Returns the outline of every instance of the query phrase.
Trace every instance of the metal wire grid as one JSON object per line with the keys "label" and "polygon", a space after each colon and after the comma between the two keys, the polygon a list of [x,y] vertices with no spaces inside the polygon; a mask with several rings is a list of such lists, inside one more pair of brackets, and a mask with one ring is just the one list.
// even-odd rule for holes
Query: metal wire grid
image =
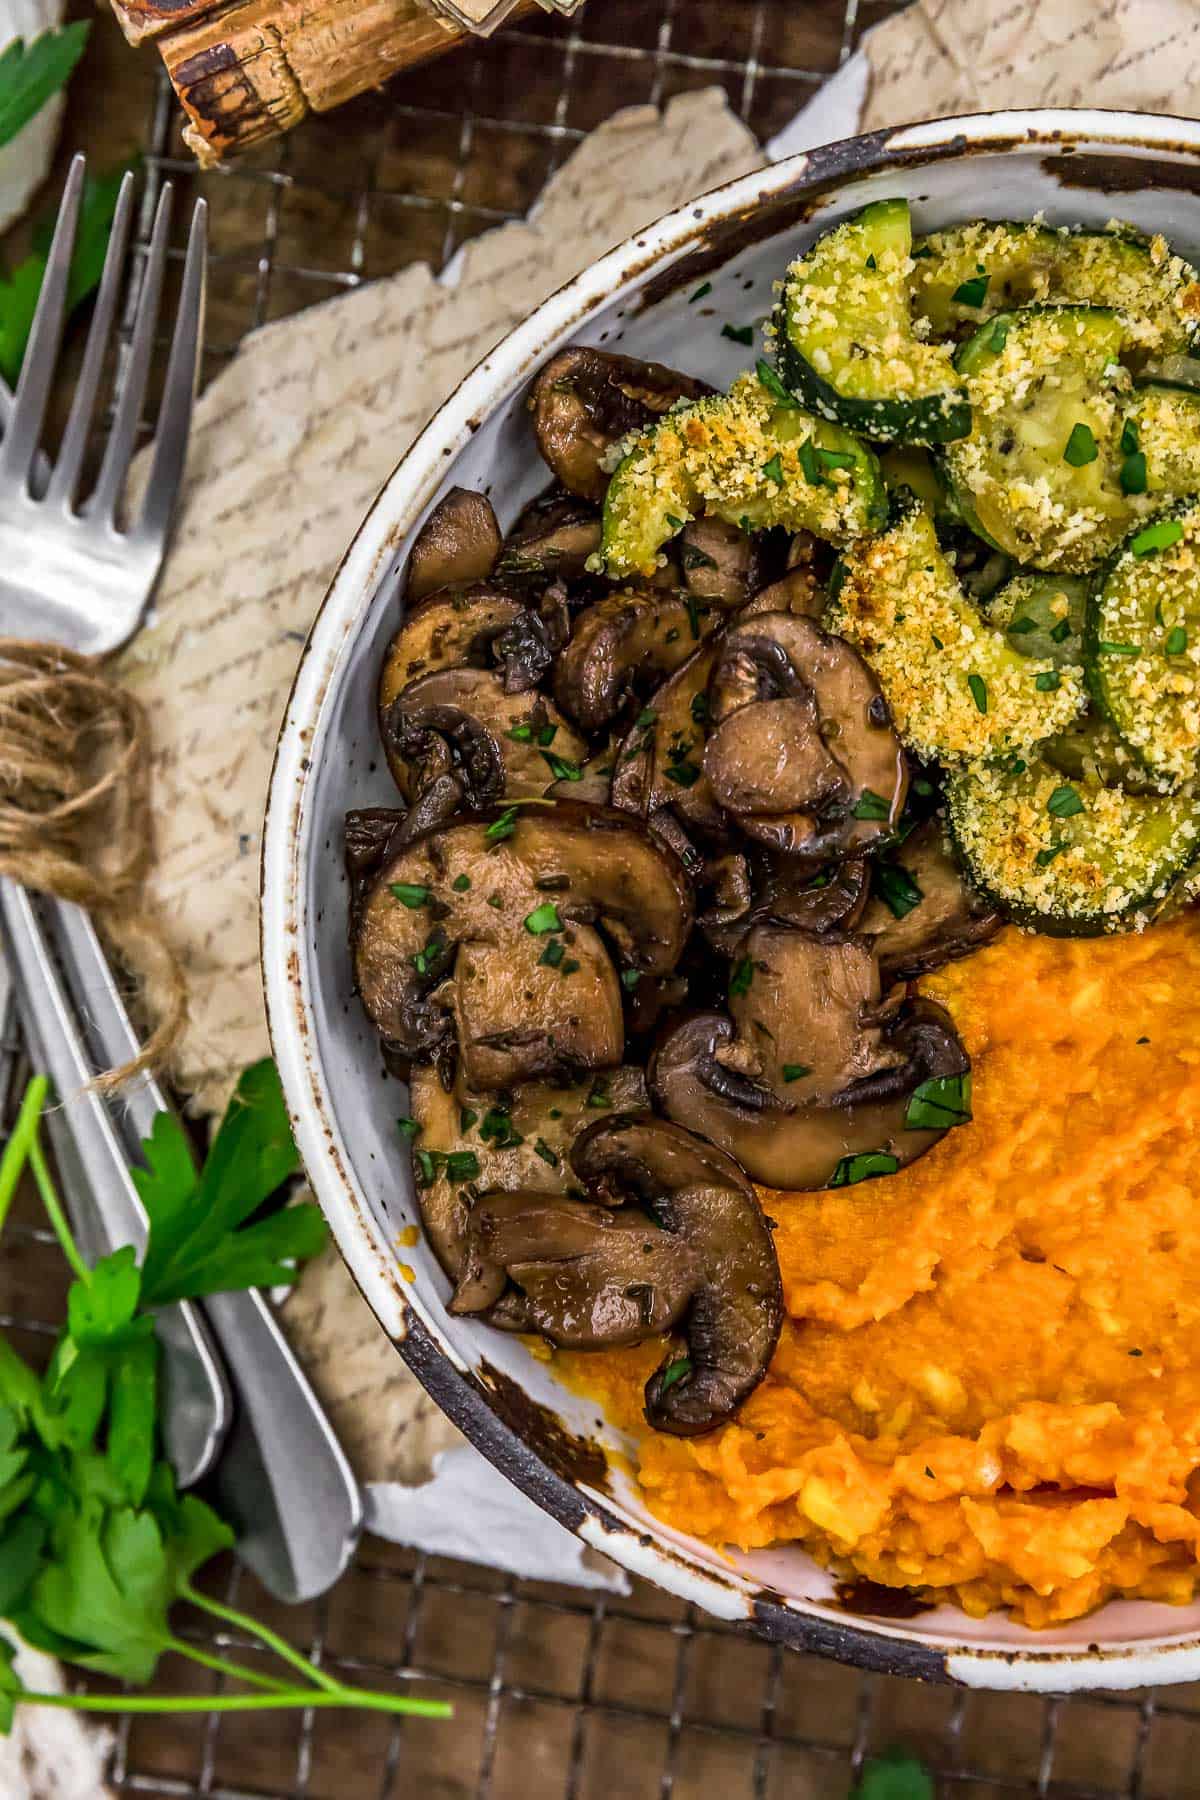
{"label": "metal wire grid", "polygon": [[[790,1800],[842,1795],[868,1756],[899,1739],[921,1752],[948,1792],[971,1797],[1031,1795],[1080,1800],[1147,1800],[1200,1791],[1200,1702],[1188,1691],[1068,1701],[969,1695],[840,1670],[748,1639],[639,1585],[631,1600],[586,1596],[368,1544],[335,1593],[283,1628],[313,1656],[366,1683],[391,1683],[458,1702],[454,1727],[389,1722],[382,1738],[359,1719],[305,1713],[264,1757],[227,1716],[208,1714],[192,1739],[126,1721],[119,1731],[110,1780],[119,1794],[221,1800],[315,1800],[408,1795],[483,1800],[712,1800]],[[615,85],[604,112],[632,97],[658,103],[680,88],[718,82],[760,136],[782,123],[850,52],[860,25],[896,9],[901,0],[800,0],[799,12],[823,16],[830,52],[821,67],[785,62],[768,53],[784,0],[655,0],[633,44],[605,25],[607,0],[594,0],[568,25],[512,29],[457,59],[462,104],[429,103],[424,76],[393,83],[384,102],[363,102],[368,133],[384,107],[389,130],[454,138],[451,176],[435,194],[381,179],[378,153],[355,186],[330,185],[351,225],[336,267],[289,247],[282,231],[289,196],[317,185],[303,156],[304,131],[247,164],[200,179],[178,147],[176,110],[164,76],[158,83],[144,143],[146,182],[139,249],[144,250],[156,195],[165,178],[207,192],[217,229],[211,274],[250,286],[241,322],[221,316],[205,348],[210,375],[236,350],[240,335],[274,317],[388,271],[372,253],[371,216],[381,201],[437,229],[415,232],[416,253],[442,267],[471,234],[519,215],[589,127],[575,121],[578,94],[624,70],[639,77],[634,93]],[[555,68],[557,89],[539,117],[511,116],[497,103],[491,64],[514,48]],[[540,145],[527,191],[481,194],[471,177],[483,134]],[[263,197],[257,241],[222,249],[219,227],[239,191]],[[0,1263],[0,1327],[45,1342],[56,1328],[28,1306],[2,1311],[11,1286]],[[52,1234],[15,1216],[5,1239],[5,1258],[56,1255]],[[21,1049],[10,1027],[0,1038],[0,1093],[11,1125]],[[728,38],[696,47],[696,10],[706,3],[728,16]],[[226,1602],[262,1606],[262,1594],[244,1598],[252,1580],[230,1562],[219,1577]],[[253,1645],[193,1625],[191,1633],[209,1647],[252,1654]],[[446,1656],[439,1646],[465,1616],[465,1639]],[[281,308],[280,282],[293,289]]]}

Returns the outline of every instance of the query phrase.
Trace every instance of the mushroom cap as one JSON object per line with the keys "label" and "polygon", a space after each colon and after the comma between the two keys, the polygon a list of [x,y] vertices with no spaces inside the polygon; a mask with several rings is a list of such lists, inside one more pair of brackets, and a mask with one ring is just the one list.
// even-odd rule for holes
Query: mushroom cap
{"label": "mushroom cap", "polygon": [[409,556],[406,586],[408,600],[415,602],[446,586],[484,581],[490,575],[501,546],[500,530],[491,503],[482,493],[455,486],[436,505],[419,532]]}
{"label": "mushroom cap", "polygon": [[410,804],[439,775],[452,771],[460,776],[467,804],[476,810],[494,801],[541,796],[554,778],[554,759],[578,766],[587,757],[587,745],[552,703],[541,696],[509,692],[498,673],[470,667],[450,667],[410,681],[391,706],[384,723],[384,743],[394,778]]}
{"label": "mushroom cap", "polygon": [[[405,1053],[418,1058],[437,1054],[451,1036],[456,957],[460,944],[498,948],[518,944],[517,961],[528,966],[527,950],[535,938],[552,976],[537,990],[547,1010],[536,1015],[524,1004],[506,1024],[512,1030],[537,1028],[552,1037],[560,1023],[576,1016],[571,990],[574,933],[598,925],[616,962],[654,977],[672,970],[690,931],[692,910],[688,880],[674,855],[623,814],[569,802],[497,810],[494,815],[460,820],[411,840],[379,872],[363,904],[355,948],[356,975],[362,1000],[376,1027]],[[579,1059],[586,1067],[613,1060],[609,1036],[596,1017],[594,1041]]]}
{"label": "mushroom cap", "polygon": [[921,824],[877,871],[875,888],[861,922],[861,932],[872,941],[884,982],[912,980],[952,960],[967,956],[996,934],[1005,922],[1002,915],[967,884],[946,842],[941,820],[934,818]]}
{"label": "mushroom cap", "polygon": [[670,1355],[646,1384],[646,1417],[653,1427],[678,1435],[697,1435],[725,1422],[762,1379],[777,1345],[783,1317],[782,1285],[771,1230],[741,1167],[719,1149],[672,1123],[647,1115],[623,1115],[598,1122],[578,1137],[571,1154],[572,1167],[594,1197],[608,1203],[627,1195],[639,1202],[664,1229],[684,1240],[700,1266],[684,1325],[688,1346],[687,1369],[681,1373]]}
{"label": "mushroom cap", "polygon": [[568,492],[594,502],[603,499],[610,478],[602,462],[609,447],[630,431],[647,425],[681,399],[697,399],[713,391],[706,384],[659,364],[581,346],[572,346],[554,355],[535,379],[529,397],[538,449]]}
{"label": "mushroom cap", "polygon": [[635,692],[648,690],[654,677],[673,673],[691,654],[696,644],[695,626],[702,637],[717,623],[718,615],[710,608],[702,614],[683,596],[673,590],[629,588],[606,596],[580,611],[555,669],[554,690],[559,705],[585,732],[597,732],[610,722]]}

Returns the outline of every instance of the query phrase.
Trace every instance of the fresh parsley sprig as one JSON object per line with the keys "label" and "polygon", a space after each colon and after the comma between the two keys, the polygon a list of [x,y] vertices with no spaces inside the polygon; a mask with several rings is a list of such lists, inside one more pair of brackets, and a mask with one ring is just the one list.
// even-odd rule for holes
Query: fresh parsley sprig
{"label": "fresh parsley sprig", "polygon": [[90,23],[83,21],[45,32],[29,43],[18,37],[0,53],[0,147],[9,144],[67,82],[83,54],[90,32]]}
{"label": "fresh parsley sprig", "polygon": [[[132,1247],[122,1248],[89,1267],[79,1251],[42,1150],[38,1128],[48,1089],[43,1076],[32,1079],[0,1164],[0,1230],[24,1167],[34,1175],[48,1218],[75,1277],[68,1294],[67,1317],[44,1374],[38,1375],[0,1335],[0,1615],[29,1643],[81,1668],[139,1687],[150,1681],[164,1652],[180,1655],[253,1691],[229,1694],[55,1694],[27,1692],[16,1675],[13,1644],[0,1635],[0,1732],[9,1731],[18,1703],[124,1713],[245,1711],[305,1707],[343,1707],[445,1718],[449,1706],[346,1685],[311,1663],[269,1627],[205,1594],[194,1582],[204,1564],[235,1541],[229,1526],[197,1496],[177,1494],[172,1471],[161,1455],[159,1361],[152,1309],[170,1302],[284,1279],[324,1242],[324,1224],[312,1205],[293,1206],[256,1221],[260,1205],[299,1167],[274,1064],[265,1061],[244,1074],[199,1174],[181,1125],[164,1115],[145,1149],[149,1167],[136,1178],[150,1221],[146,1255],[139,1269]],[[169,1612],[183,1600],[271,1650],[289,1672],[284,1680],[208,1652],[172,1632]]]}

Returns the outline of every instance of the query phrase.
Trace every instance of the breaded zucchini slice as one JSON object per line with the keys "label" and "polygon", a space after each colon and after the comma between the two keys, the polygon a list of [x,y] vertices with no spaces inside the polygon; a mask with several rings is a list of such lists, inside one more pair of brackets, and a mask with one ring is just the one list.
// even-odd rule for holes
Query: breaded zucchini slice
{"label": "breaded zucchini slice", "polygon": [[930,514],[911,500],[886,532],[856,541],[844,554],[826,617],[826,627],[855,646],[876,673],[904,744],[920,756],[957,764],[1020,753],[1067,726],[1084,709],[1085,693],[1082,669],[1056,668],[1052,659],[1021,655],[968,599],[938,543]]}
{"label": "breaded zucchini slice", "polygon": [[1007,310],[1048,303],[1100,304],[1117,310],[1138,353],[1158,355],[1183,352],[1192,345],[1200,322],[1200,279],[1190,265],[1171,251],[1162,235],[1147,239],[1128,227],[1115,226],[1101,233],[1049,226],[1042,222],[978,222],[929,235],[914,247],[913,310],[939,337]]}
{"label": "breaded zucchini slice", "polygon": [[886,491],[875,453],[846,430],[803,410],[786,396],[764,385],[760,375],[749,373],[736,379],[727,396],[716,395],[670,412],[650,428],[624,441],[622,457],[607,488],[597,570],[616,577],[653,574],[661,547],[698,513],[714,515],[749,530],[778,526],[792,532],[807,530],[838,545],[878,525],[886,515]]}
{"label": "breaded zucchini slice", "polygon": [[1103,569],[1089,604],[1084,643],[1089,682],[1100,708],[1140,762],[1156,776],[1177,782],[1194,777],[1200,768],[1200,497],[1190,496],[1139,527]]}
{"label": "breaded zucchini slice", "polygon": [[964,436],[970,429],[970,410],[964,384],[955,371],[949,349],[917,335],[912,325],[910,292],[912,233],[908,202],[898,198],[873,203],[823,236],[787,269],[774,321],[779,368],[785,384],[818,413],[877,440],[902,440],[908,444],[942,442]]}
{"label": "breaded zucchini slice", "polygon": [[1017,654],[1053,664],[1057,668],[1081,668],[1083,663],[1082,641],[1089,588],[1087,579],[1077,576],[1058,576],[1025,571],[1011,577],[988,601],[986,611],[989,621],[1003,632]]}
{"label": "breaded zucchini slice", "polygon": [[946,785],[947,815],[953,840],[973,884],[1015,921],[1051,935],[1086,936],[1143,927],[1171,904],[1178,885],[1200,853],[1200,799],[1188,796],[1137,795],[1092,781],[1073,781],[1040,759],[1027,763],[1018,759],[1007,764],[979,765],[951,774]]}

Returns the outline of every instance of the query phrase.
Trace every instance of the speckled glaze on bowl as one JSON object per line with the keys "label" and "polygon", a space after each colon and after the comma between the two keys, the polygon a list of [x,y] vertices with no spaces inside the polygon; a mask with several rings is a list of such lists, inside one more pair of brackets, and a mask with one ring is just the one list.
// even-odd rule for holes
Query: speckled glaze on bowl
{"label": "speckled glaze on bowl", "polygon": [[[1093,111],[1034,111],[963,118],[855,138],[775,165],[712,192],[627,241],[550,298],[468,375],[397,466],[345,556],[302,656],[278,745],[263,847],[263,964],[273,1042],[303,1159],[346,1261],[381,1324],[433,1397],[495,1466],[559,1521],[623,1565],[724,1619],[753,1621],[770,1638],[881,1670],[984,1687],[1060,1691],[1200,1680],[1200,1608],[1113,1601],[1091,1617],[1036,1635],[997,1614],[976,1622],[948,1605],[903,1618],[847,1612],[829,1576],[795,1548],[729,1555],[662,1526],[646,1512],[633,1481],[605,1455],[629,1448],[588,1402],[566,1391],[519,1340],[446,1313],[448,1283],[423,1241],[403,1253],[416,1278],[402,1280],[395,1251],[398,1234],[421,1216],[395,1128],[404,1090],[383,1075],[375,1037],[352,993],[340,848],[345,810],[395,800],[377,750],[373,692],[382,652],[400,617],[399,578],[412,537],[437,499],[454,483],[487,491],[504,527],[547,480],[522,405],[529,376],[572,339],[658,359],[723,385],[747,363],[747,351],[720,336],[720,324],[763,316],[782,266],[820,230],[870,200],[906,194],[920,232],[981,216],[1103,225],[1116,214],[1149,231],[1161,230],[1194,262],[1200,255],[1200,125],[1186,120]],[[702,308],[687,300],[703,280],[713,284]]]}

